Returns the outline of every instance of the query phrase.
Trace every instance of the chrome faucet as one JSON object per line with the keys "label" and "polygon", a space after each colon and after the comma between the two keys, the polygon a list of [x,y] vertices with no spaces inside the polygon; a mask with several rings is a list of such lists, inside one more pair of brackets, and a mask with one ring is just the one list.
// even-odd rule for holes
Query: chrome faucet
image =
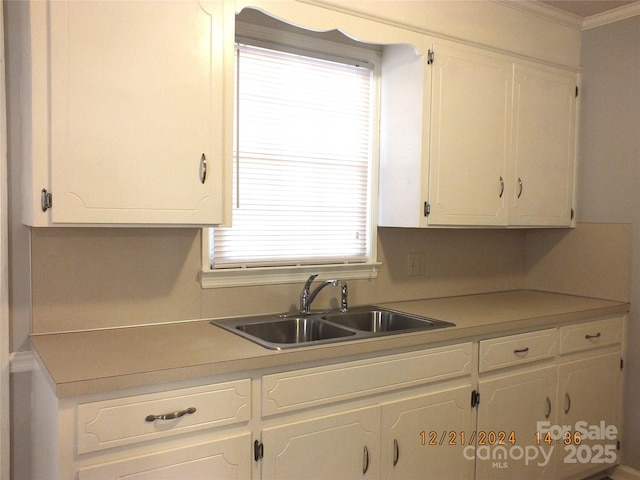
{"label": "chrome faucet", "polygon": [[312,274],[307,280],[300,294],[300,313],[305,314],[309,314],[311,310],[310,311],[311,304],[320,291],[328,285],[336,286],[340,285],[341,291],[341,311],[346,313],[348,306],[348,290],[346,282],[333,279],[334,280],[327,280],[320,284],[312,291],[310,291],[312,283],[319,274]]}

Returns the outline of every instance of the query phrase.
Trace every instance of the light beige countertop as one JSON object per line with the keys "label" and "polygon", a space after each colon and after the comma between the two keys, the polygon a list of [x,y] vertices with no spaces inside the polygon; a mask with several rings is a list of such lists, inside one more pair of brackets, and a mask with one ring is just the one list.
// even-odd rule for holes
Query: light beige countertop
{"label": "light beige countertop", "polygon": [[519,290],[494,293],[380,304],[384,307],[455,323],[456,327],[282,350],[270,350],[202,320],[111,329],[31,335],[33,349],[47,372],[59,397],[94,393],[254,370],[328,360],[400,349],[408,349],[557,326],[600,316],[626,313],[629,303],[534,291]]}

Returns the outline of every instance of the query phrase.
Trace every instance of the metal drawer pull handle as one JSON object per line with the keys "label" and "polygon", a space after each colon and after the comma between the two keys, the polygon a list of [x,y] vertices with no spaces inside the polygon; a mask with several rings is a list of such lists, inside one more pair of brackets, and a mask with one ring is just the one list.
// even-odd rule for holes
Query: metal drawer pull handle
{"label": "metal drawer pull handle", "polygon": [[521,196],[523,192],[523,183],[521,179],[522,178],[518,178],[519,188],[519,192],[517,196],[518,199],[522,197]]}
{"label": "metal drawer pull handle", "polygon": [[191,407],[184,410],[170,413],[166,414],[156,415],[149,415],[144,419],[148,422],[152,422],[156,420],[170,420],[178,418],[183,416],[187,414],[192,414],[196,412],[196,407]]}
{"label": "metal drawer pull handle", "polygon": [[399,460],[399,445],[397,439],[394,439],[394,453],[393,466],[396,466]]}
{"label": "metal drawer pull handle", "polygon": [[364,447],[363,464],[363,474],[366,474],[368,470],[369,466],[369,452],[367,446]]}
{"label": "metal drawer pull handle", "polygon": [[524,347],[526,348],[518,349],[514,350],[513,353],[517,355],[521,354],[525,354],[529,351],[529,347]]}
{"label": "metal drawer pull handle", "polygon": [[200,161],[200,180],[202,184],[204,184],[206,180],[207,174],[207,161],[206,157],[204,153],[202,153]]}
{"label": "metal drawer pull handle", "polygon": [[599,338],[601,335],[601,333],[599,332],[595,335],[588,335],[590,334],[585,335],[585,339],[590,340]]}
{"label": "metal drawer pull handle", "polygon": [[571,399],[569,394],[567,393],[566,392],[565,397],[567,405],[567,407],[565,410],[565,414],[568,414],[570,410],[571,406]]}
{"label": "metal drawer pull handle", "polygon": [[547,420],[550,416],[552,407],[550,398],[547,395],[546,399],[547,405],[547,414],[546,412],[545,417]]}
{"label": "metal drawer pull handle", "polygon": [[505,186],[504,184],[504,180],[502,176],[500,176],[500,182],[501,188],[499,196],[499,198],[502,198],[504,191]]}

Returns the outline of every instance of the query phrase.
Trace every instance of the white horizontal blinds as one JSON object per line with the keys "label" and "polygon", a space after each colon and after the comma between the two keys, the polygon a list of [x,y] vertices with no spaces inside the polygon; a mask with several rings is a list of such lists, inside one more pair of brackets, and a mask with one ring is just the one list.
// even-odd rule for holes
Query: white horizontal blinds
{"label": "white horizontal blinds", "polygon": [[238,45],[237,160],[234,170],[234,203],[232,227],[215,229],[212,255],[214,267],[311,264],[366,261],[369,248],[368,199],[369,194],[371,73],[369,68],[246,45]]}

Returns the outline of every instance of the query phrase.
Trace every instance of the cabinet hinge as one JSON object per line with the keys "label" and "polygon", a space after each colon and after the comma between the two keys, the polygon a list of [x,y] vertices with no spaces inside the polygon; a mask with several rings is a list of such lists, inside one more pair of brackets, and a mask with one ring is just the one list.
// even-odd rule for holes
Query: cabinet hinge
{"label": "cabinet hinge", "polygon": [[424,216],[427,217],[430,213],[430,205],[428,201],[425,201],[424,204]]}
{"label": "cabinet hinge", "polygon": [[434,51],[430,49],[428,50],[427,59],[427,64],[430,65],[434,63]]}
{"label": "cabinet hinge", "polygon": [[256,462],[263,458],[264,454],[264,445],[260,441],[256,440],[254,442],[254,459]]}
{"label": "cabinet hinge", "polygon": [[473,390],[471,393],[471,407],[473,408],[477,406],[480,402],[480,394],[477,390]]}
{"label": "cabinet hinge", "polygon": [[50,208],[52,207],[52,194],[47,191],[47,190],[43,188],[41,192],[41,207],[43,212],[45,212]]}

